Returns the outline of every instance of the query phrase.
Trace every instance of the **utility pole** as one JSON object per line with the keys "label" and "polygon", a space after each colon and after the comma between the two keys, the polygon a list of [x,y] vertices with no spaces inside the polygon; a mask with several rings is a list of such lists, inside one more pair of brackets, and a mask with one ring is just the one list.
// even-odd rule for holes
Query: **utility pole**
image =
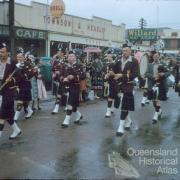
{"label": "utility pole", "polygon": [[141,29],[145,29],[143,28],[147,26],[147,23],[145,19],[143,18],[142,17],[139,21],[139,25]]}
{"label": "utility pole", "polygon": [[159,6],[157,4],[157,41],[159,38]]}
{"label": "utility pole", "polygon": [[[139,26],[141,30],[145,30],[144,29],[147,25],[147,23],[145,19],[143,18],[142,17],[139,21]],[[141,37],[140,36],[137,40],[137,42],[139,38],[139,41],[142,45],[142,41],[143,41]]]}
{"label": "utility pole", "polygon": [[14,11],[15,1],[13,0],[9,0],[9,36],[10,48],[11,58],[14,59],[15,57],[15,50],[14,52],[15,46],[14,46],[15,44],[15,38],[14,23]]}

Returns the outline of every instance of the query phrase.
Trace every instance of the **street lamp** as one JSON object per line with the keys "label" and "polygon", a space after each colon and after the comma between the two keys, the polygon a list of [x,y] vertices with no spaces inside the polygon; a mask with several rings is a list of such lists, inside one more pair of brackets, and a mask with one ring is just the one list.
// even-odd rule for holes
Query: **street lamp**
{"label": "street lamp", "polygon": [[13,0],[9,0],[9,34],[10,50],[11,56],[12,58],[10,59],[14,59],[15,55],[14,49],[15,41],[14,26],[14,9],[15,1]]}

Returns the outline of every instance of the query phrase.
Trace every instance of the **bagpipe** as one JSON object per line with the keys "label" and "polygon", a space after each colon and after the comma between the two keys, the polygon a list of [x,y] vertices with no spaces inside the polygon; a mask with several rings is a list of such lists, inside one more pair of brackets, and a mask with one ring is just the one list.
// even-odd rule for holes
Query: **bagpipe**
{"label": "bagpipe", "polygon": [[113,69],[111,65],[113,64],[109,62],[106,64],[106,71],[105,69],[103,80],[104,78],[104,95],[103,93],[104,97],[108,97],[109,95],[109,90],[110,86],[109,82],[113,80],[114,76],[114,74],[110,75],[109,72],[112,71],[113,71]]}
{"label": "bagpipe", "polygon": [[[2,83],[0,87],[0,91],[9,83],[15,78],[16,77],[14,77],[17,72],[21,70],[23,73],[27,75],[27,78],[30,74],[32,76],[36,74],[37,72],[37,68],[34,63],[33,60],[34,62],[34,56],[30,54],[30,51],[28,51],[25,55],[25,60],[23,62],[19,62],[16,64],[16,68],[14,70],[8,77],[4,82],[5,83]],[[22,48],[19,48],[17,52],[18,53],[22,53],[24,56],[24,52]]]}
{"label": "bagpipe", "polygon": [[80,77],[81,69],[77,67],[77,64],[70,66],[72,65],[66,64],[64,68],[63,74],[62,72],[64,78],[63,79],[63,84],[66,91],[68,91],[72,82],[72,81],[68,79],[69,74],[70,75],[74,76],[74,79],[72,79],[76,81],[76,83],[79,83],[80,79]]}

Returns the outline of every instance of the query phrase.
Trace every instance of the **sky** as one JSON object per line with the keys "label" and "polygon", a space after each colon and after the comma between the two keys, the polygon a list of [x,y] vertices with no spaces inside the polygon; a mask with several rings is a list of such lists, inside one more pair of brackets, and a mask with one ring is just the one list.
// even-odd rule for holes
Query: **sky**
{"label": "sky", "polygon": [[[66,6],[65,13],[68,14],[82,17],[87,18],[91,18],[92,16],[96,16],[111,20],[114,25],[119,25],[122,23],[126,24],[126,28],[139,28],[139,21],[142,17],[146,20],[147,24],[147,28],[160,27],[169,27],[175,29],[180,29],[180,0],[63,0]],[[48,3],[50,4],[53,0],[32,0],[43,3]],[[30,0],[14,0],[17,2],[28,4],[30,4]]]}

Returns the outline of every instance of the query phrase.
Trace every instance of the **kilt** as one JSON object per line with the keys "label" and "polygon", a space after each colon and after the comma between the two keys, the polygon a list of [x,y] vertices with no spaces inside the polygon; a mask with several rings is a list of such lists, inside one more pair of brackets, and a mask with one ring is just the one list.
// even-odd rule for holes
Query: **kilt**
{"label": "kilt", "polygon": [[59,85],[58,84],[59,82],[53,80],[52,85],[52,93],[55,97],[58,93],[58,89]]}
{"label": "kilt", "polygon": [[109,93],[108,97],[114,99],[116,98],[118,91],[118,87],[116,83],[117,82],[110,82],[109,85]]}
{"label": "kilt", "polygon": [[69,91],[68,104],[69,105],[71,105],[73,107],[78,107],[79,106],[79,102],[80,88],[79,84],[72,84],[74,85],[70,85]]}
{"label": "kilt", "polygon": [[167,92],[166,87],[162,86],[161,85],[160,83],[159,90],[158,99],[161,101],[166,101],[167,99]]}
{"label": "kilt", "polygon": [[57,95],[61,95],[62,96],[65,91],[65,87],[64,87],[63,83],[58,83],[60,84],[56,87],[58,88],[57,91]]}
{"label": "kilt", "polygon": [[130,93],[123,93],[122,102],[121,110],[134,111],[135,110],[134,101],[134,96],[132,92],[128,92]]}
{"label": "kilt", "polygon": [[6,95],[2,96],[2,103],[0,109],[0,119],[13,119],[14,115],[14,100],[11,96],[7,96]]}
{"label": "kilt", "polygon": [[159,92],[157,95],[157,92],[152,90],[148,90],[148,99],[151,100],[156,100],[157,99],[161,101],[166,101],[167,99],[167,94],[165,86],[162,86],[161,84],[157,87],[159,88]]}
{"label": "kilt", "polygon": [[114,100],[114,106],[117,110],[119,108],[121,99],[120,98],[117,94]]}
{"label": "kilt", "polygon": [[153,90],[148,89],[147,96],[148,100],[152,100],[156,99],[156,95]]}
{"label": "kilt", "polygon": [[145,86],[146,80],[141,77],[138,78],[139,82],[139,88],[141,88]]}
{"label": "kilt", "polygon": [[180,84],[176,83],[175,86],[175,92],[177,92],[180,97]]}
{"label": "kilt", "polygon": [[17,96],[17,100],[22,101],[31,101],[32,100],[31,89],[20,89],[18,95]]}

